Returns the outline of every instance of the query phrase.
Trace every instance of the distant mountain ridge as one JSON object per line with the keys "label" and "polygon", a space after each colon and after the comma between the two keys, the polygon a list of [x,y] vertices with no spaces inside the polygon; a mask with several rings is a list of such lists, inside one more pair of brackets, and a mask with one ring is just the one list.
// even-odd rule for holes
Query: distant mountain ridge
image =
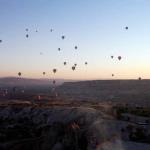
{"label": "distant mountain ridge", "polygon": [[60,94],[66,98],[77,100],[105,100],[103,101],[108,100],[119,101],[126,102],[124,101],[133,102],[134,105],[136,102],[140,102],[140,104],[150,104],[150,80],[146,80],[148,79],[144,80],[96,80],[90,81],[70,82],[66,82],[58,87],[57,90]]}
{"label": "distant mountain ridge", "polygon": [[[44,79],[25,78],[13,77],[1,77],[0,80],[0,85],[14,86],[15,85],[33,85],[31,86],[36,85],[52,85],[53,83],[53,81],[54,79],[46,79],[48,78]],[[55,79],[56,80],[56,85],[60,85],[67,81],[73,81],[71,80],[59,79]]]}

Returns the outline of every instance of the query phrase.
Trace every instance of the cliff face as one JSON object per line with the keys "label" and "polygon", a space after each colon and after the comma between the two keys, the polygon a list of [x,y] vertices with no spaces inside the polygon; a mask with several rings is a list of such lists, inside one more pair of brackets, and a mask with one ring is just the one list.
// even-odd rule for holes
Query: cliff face
{"label": "cliff face", "polygon": [[122,100],[126,101],[134,100],[139,101],[143,100],[145,101],[150,100],[150,92],[149,94],[150,88],[150,80],[140,80],[142,81],[134,80],[98,80],[96,81],[87,81],[75,82],[71,82],[65,83],[57,88],[58,91],[61,96],[62,94],[62,96],[74,99],[81,99],[79,100],[87,99],[92,100],[90,99],[101,100]]}

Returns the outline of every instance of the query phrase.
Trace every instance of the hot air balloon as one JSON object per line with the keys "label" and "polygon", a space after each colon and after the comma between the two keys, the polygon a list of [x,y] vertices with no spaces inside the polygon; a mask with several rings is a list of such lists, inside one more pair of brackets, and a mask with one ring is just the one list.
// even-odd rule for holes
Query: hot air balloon
{"label": "hot air balloon", "polygon": [[23,74],[20,72],[19,71],[18,76],[21,76]]}
{"label": "hot air balloon", "polygon": [[115,74],[112,74],[112,78],[114,75]]}
{"label": "hot air balloon", "polygon": [[28,28],[24,29],[28,32]]}
{"label": "hot air balloon", "polygon": [[138,80],[142,80],[141,76],[140,78],[139,76]]}
{"label": "hot air balloon", "polygon": [[74,66],[76,67],[77,65],[75,62]]}
{"label": "hot air balloon", "polygon": [[63,36],[60,37],[64,40],[65,38],[64,34]]}
{"label": "hot air balloon", "polygon": [[38,32],[38,30],[34,31],[37,32]]}
{"label": "hot air balloon", "polygon": [[57,71],[57,69],[53,69],[53,73],[56,73]]}
{"label": "hot air balloon", "polygon": [[53,29],[50,29],[51,32],[53,32]]}
{"label": "hot air balloon", "polygon": [[72,66],[72,70],[74,71],[75,70],[75,66]]}
{"label": "hot air balloon", "polygon": [[77,45],[76,47],[75,45],[75,49],[78,49]]}
{"label": "hot air balloon", "polygon": [[111,56],[112,60],[114,57],[115,56]]}
{"label": "hot air balloon", "polygon": [[89,63],[85,62],[85,66],[86,65]]}
{"label": "hot air balloon", "polygon": [[68,62],[64,62],[64,65],[68,64],[66,63]]}
{"label": "hot air balloon", "polygon": [[126,26],[125,29],[128,30],[128,26]]}
{"label": "hot air balloon", "polygon": [[118,60],[121,60],[123,58],[120,56],[118,56]]}
{"label": "hot air balloon", "polygon": [[26,34],[26,38],[30,37],[28,36],[30,35]]}
{"label": "hot air balloon", "polygon": [[47,72],[43,72],[43,75],[47,74],[45,73]]}
{"label": "hot air balloon", "polygon": [[40,51],[40,55],[43,55],[42,51],[41,53]]}
{"label": "hot air balloon", "polygon": [[58,52],[59,51],[62,49],[58,48]]}
{"label": "hot air balloon", "polygon": [[0,40],[0,43],[2,43],[2,40]]}

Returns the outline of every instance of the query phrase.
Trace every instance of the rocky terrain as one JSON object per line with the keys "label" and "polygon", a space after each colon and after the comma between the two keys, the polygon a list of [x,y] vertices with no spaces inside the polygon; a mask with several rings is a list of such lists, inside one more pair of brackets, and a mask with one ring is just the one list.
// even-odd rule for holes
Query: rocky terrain
{"label": "rocky terrain", "polygon": [[150,87],[150,80],[125,80],[91,81],[67,82],[59,86],[52,87],[47,84],[45,85],[23,86],[23,82],[14,87],[10,80],[7,85],[1,84],[0,93],[0,150],[135,150],[150,150],[150,94],[149,95]]}
{"label": "rocky terrain", "polygon": [[150,149],[150,145],[131,142],[129,139],[129,135],[123,132],[128,129],[127,127],[135,124],[123,121],[117,121],[115,117],[109,113],[102,111],[101,107],[94,108],[95,106],[93,103],[84,105],[82,103],[78,104],[56,101],[52,101],[46,104],[41,102],[42,103],[34,103],[27,101],[22,102],[16,101],[10,102],[0,103],[0,149],[3,150],[102,150],[125,150],[136,149],[143,150],[142,147],[146,150]]}

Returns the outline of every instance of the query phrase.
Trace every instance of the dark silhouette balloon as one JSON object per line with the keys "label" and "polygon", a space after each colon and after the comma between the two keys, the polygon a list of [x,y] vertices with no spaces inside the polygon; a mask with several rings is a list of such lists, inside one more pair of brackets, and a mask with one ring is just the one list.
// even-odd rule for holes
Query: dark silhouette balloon
{"label": "dark silhouette balloon", "polygon": [[77,45],[76,47],[75,45],[75,49],[78,49]]}
{"label": "dark silhouette balloon", "polygon": [[30,37],[28,36],[30,35],[26,34],[26,38]]}
{"label": "dark silhouette balloon", "polygon": [[85,66],[86,65],[89,63],[85,62]]}
{"label": "dark silhouette balloon", "polygon": [[72,66],[72,70],[74,71],[75,70],[75,66]]}
{"label": "dark silhouette balloon", "polygon": [[123,58],[120,56],[118,56],[118,60],[121,60]]}
{"label": "dark silhouette balloon", "polygon": [[74,66],[76,67],[77,65],[75,62]]}
{"label": "dark silhouette balloon", "polygon": [[28,32],[28,28],[24,29]]}
{"label": "dark silhouette balloon", "polygon": [[18,76],[21,76],[23,74],[20,72],[19,71]]}
{"label": "dark silhouette balloon", "polygon": [[139,76],[138,80],[142,80],[141,76],[140,78]]}
{"label": "dark silhouette balloon", "polygon": [[0,40],[0,43],[2,43],[2,40]]}
{"label": "dark silhouette balloon", "polygon": [[125,29],[128,30],[128,26],[126,26]]}
{"label": "dark silhouette balloon", "polygon": [[64,34],[63,36],[60,37],[64,40],[65,38]]}
{"label": "dark silhouette balloon", "polygon": [[115,74],[112,74],[112,78],[114,75]]}
{"label": "dark silhouette balloon", "polygon": [[43,75],[47,74],[45,73],[47,72],[43,72]]}
{"label": "dark silhouette balloon", "polygon": [[115,56],[111,56],[112,60],[114,57]]}
{"label": "dark silhouette balloon", "polygon": [[58,48],[58,52],[59,51],[62,49]]}
{"label": "dark silhouette balloon", "polygon": [[66,63],[68,62],[64,62],[64,65],[68,64]]}
{"label": "dark silhouette balloon", "polygon": [[53,69],[53,73],[56,73],[57,71],[57,69]]}
{"label": "dark silhouette balloon", "polygon": [[50,29],[51,32],[53,32],[53,29]]}

